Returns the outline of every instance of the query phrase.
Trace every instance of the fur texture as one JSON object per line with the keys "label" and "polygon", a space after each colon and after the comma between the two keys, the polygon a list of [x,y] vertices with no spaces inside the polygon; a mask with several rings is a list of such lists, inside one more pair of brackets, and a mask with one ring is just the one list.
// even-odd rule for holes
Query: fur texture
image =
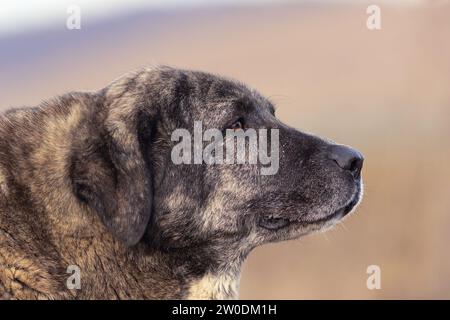
{"label": "fur texture", "polygon": [[[33,108],[14,109],[0,116],[0,299],[146,299],[191,298],[212,299],[237,298],[241,264],[253,248],[266,243],[295,238],[333,225],[357,204],[361,193],[360,178],[341,168],[327,156],[334,143],[292,129],[277,120],[271,103],[255,91],[237,82],[205,73],[160,67],[146,69],[123,76],[100,91],[67,94]],[[173,144],[169,136],[176,128],[184,128],[192,132],[194,121],[202,121],[205,128],[227,129],[234,119],[245,119],[245,127],[280,129],[280,170],[274,177],[259,175],[261,165],[176,165],[171,162],[170,154]],[[68,289],[66,285],[69,265],[77,265],[81,271],[81,289]]]}

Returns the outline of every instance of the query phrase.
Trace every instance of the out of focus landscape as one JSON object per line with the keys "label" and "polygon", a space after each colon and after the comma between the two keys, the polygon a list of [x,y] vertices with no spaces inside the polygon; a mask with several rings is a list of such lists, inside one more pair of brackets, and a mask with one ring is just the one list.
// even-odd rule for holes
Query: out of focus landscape
{"label": "out of focus landscape", "polygon": [[[162,64],[217,73],[238,79],[259,90],[277,104],[277,117],[290,125],[355,147],[365,154],[365,197],[357,212],[331,231],[294,241],[257,248],[245,263],[241,279],[241,299],[450,299],[450,1],[381,1],[381,30],[369,30],[366,26],[368,4],[360,1],[304,2],[251,2],[247,4],[219,4],[135,10],[90,20],[89,12],[83,12],[81,30],[67,30],[65,22],[67,15],[64,9],[60,23],[40,29],[0,35],[0,110],[27,105],[35,105],[45,99],[70,91],[99,89],[123,73],[145,65]],[[381,269],[381,290],[369,290],[366,285],[368,265],[378,265]]]}

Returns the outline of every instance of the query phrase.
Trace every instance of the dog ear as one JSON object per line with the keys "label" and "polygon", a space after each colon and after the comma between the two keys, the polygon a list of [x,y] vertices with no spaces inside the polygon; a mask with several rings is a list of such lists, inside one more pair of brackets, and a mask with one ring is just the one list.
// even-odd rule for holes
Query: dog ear
{"label": "dog ear", "polygon": [[[144,142],[148,142],[151,138],[152,122],[150,115],[142,113],[132,99],[118,99],[106,107],[107,111],[102,131],[97,138],[91,138],[88,146],[84,145],[75,154],[72,160],[72,179],[75,192],[79,199],[97,212],[103,223],[112,234],[129,246],[134,245],[143,237],[151,216],[153,192],[151,172],[147,157],[148,147]],[[94,127],[93,131],[101,130],[92,125]]]}

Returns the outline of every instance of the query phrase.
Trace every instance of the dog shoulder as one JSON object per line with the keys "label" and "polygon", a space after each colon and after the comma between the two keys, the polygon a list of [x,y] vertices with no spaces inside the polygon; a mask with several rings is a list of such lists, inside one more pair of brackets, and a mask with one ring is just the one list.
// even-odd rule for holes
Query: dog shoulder
{"label": "dog shoulder", "polygon": [[[0,205],[0,299],[57,299],[68,298],[71,292],[64,288],[64,275],[58,266],[59,262],[50,255],[48,253],[50,245],[45,249],[42,248],[42,243],[36,240],[36,235],[30,235],[31,228],[25,225],[18,225],[15,227],[5,219],[5,204]],[[15,212],[20,216],[20,208],[15,208],[19,211]]]}
{"label": "dog shoulder", "polygon": [[[67,277],[65,268],[60,267],[61,257],[57,249],[52,243],[52,232],[60,232],[48,224],[56,221],[58,217],[52,216],[55,211],[50,207],[59,203],[55,198],[64,199],[72,199],[71,192],[67,179],[63,181],[59,187],[51,184],[51,177],[67,177],[67,167],[64,163],[72,148],[71,138],[84,117],[90,112],[95,113],[95,102],[92,94],[76,93],[66,95],[43,103],[36,107],[9,110],[0,115],[0,299],[16,299],[67,298],[71,293],[64,285]],[[80,208],[74,204],[72,208]]]}

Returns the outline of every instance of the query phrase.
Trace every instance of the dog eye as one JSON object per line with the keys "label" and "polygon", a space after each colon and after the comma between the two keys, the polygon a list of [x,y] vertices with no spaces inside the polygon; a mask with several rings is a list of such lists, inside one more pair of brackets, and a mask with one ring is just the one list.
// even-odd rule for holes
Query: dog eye
{"label": "dog eye", "polygon": [[228,128],[234,130],[244,129],[244,124],[245,126],[244,119],[242,118],[240,118],[233,123],[231,124],[232,125]]}

